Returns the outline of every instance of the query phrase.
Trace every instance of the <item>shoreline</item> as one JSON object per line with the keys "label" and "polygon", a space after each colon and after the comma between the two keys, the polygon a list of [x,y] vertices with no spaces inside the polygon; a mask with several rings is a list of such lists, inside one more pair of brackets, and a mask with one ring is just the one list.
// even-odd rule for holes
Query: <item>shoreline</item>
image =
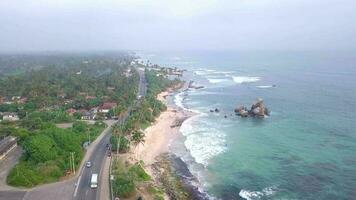
{"label": "shoreline", "polygon": [[134,150],[134,156],[139,159],[133,159],[136,160],[142,160],[144,163],[144,168],[148,174],[152,177],[156,185],[164,189],[165,193],[165,199],[208,199],[206,194],[201,192],[197,186],[198,181],[189,170],[187,164],[179,157],[170,151],[170,146],[180,138],[183,136],[180,130],[181,125],[188,119],[196,115],[196,113],[183,109],[169,102],[168,101],[167,97],[171,96],[180,91],[185,91],[187,84],[185,83],[172,88],[169,88],[157,95],[157,99],[164,103],[167,107],[167,110],[161,113],[153,124],[144,130],[145,136],[145,143],[137,146]]}
{"label": "shoreline", "polygon": [[134,151],[134,155],[139,155],[138,160],[143,160],[150,173],[150,166],[156,162],[156,158],[165,153],[169,153],[169,149],[171,144],[183,134],[179,130],[182,124],[186,120],[196,115],[196,113],[184,110],[175,106],[170,104],[167,100],[167,97],[172,95],[184,87],[183,83],[173,88],[169,88],[157,95],[157,99],[159,100],[167,106],[167,110],[162,112],[156,119],[154,123],[144,130],[145,136],[145,144],[139,144]]}

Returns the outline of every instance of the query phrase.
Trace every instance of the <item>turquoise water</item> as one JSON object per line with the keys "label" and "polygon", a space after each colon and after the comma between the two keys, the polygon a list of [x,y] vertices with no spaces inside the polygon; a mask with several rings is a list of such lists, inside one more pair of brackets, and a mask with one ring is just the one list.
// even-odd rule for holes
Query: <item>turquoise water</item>
{"label": "turquoise water", "polygon": [[[187,91],[176,96],[176,103],[184,108],[196,111],[198,115],[185,122],[181,129],[184,136],[184,144],[190,154],[191,159],[185,157],[192,171],[199,179],[204,188],[213,198],[226,199],[356,199],[356,111],[356,59],[348,52],[337,53],[293,52],[188,52],[184,53],[164,53],[148,56],[151,61],[166,66],[175,66],[188,69],[185,78],[195,81],[197,85],[204,85],[204,89]],[[271,117],[264,119],[243,119],[233,115],[233,109],[239,105],[249,106],[259,97],[263,97],[267,106],[272,110]],[[220,113],[212,113],[208,110],[218,108]]]}

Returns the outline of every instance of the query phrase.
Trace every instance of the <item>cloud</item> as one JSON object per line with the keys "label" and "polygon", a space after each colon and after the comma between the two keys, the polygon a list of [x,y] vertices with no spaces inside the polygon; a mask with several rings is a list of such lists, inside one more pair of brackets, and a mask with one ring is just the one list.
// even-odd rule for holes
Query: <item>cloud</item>
{"label": "cloud", "polygon": [[0,37],[0,50],[11,49],[15,50],[28,49],[40,50],[73,49],[179,49],[299,49],[303,50],[318,49],[345,49],[356,48],[355,36],[356,28],[353,24],[356,19],[356,14],[353,9],[356,5],[353,0],[315,0],[311,1],[307,0],[205,0],[110,0],[63,0],[59,1],[47,0],[0,0],[0,22],[1,26]]}

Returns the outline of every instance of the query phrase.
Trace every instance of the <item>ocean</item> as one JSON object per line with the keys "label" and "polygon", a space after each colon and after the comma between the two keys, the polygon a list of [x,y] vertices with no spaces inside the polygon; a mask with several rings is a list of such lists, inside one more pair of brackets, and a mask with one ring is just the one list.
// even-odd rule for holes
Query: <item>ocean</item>
{"label": "ocean", "polygon": [[[197,178],[202,191],[206,192],[213,199],[246,199],[250,200],[261,199],[356,199],[356,112],[352,109],[356,107],[356,58],[352,52],[279,52],[253,51],[245,52],[204,51],[200,52],[171,52],[139,53],[141,57],[165,67],[176,67],[187,70],[184,74],[184,79],[188,81],[193,80],[195,85],[204,86],[204,89],[191,89],[177,93],[172,101],[181,108],[197,112],[195,116],[185,121],[180,129],[183,136],[173,147],[173,151],[186,162],[190,170]],[[266,106],[271,110],[271,115],[263,119],[235,117],[234,110],[239,105],[250,107],[258,98],[263,98]],[[217,107],[220,112],[209,112]]]}

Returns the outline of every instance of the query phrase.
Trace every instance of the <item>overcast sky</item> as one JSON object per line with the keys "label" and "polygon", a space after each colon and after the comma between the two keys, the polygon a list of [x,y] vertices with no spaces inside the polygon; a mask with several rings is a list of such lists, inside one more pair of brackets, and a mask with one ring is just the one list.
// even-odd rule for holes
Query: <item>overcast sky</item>
{"label": "overcast sky", "polygon": [[0,51],[32,51],[55,50],[113,50],[120,49],[143,50],[208,50],[212,49],[225,50],[308,50],[332,49],[343,50],[356,49],[356,0],[210,0],[77,0],[0,0]]}

